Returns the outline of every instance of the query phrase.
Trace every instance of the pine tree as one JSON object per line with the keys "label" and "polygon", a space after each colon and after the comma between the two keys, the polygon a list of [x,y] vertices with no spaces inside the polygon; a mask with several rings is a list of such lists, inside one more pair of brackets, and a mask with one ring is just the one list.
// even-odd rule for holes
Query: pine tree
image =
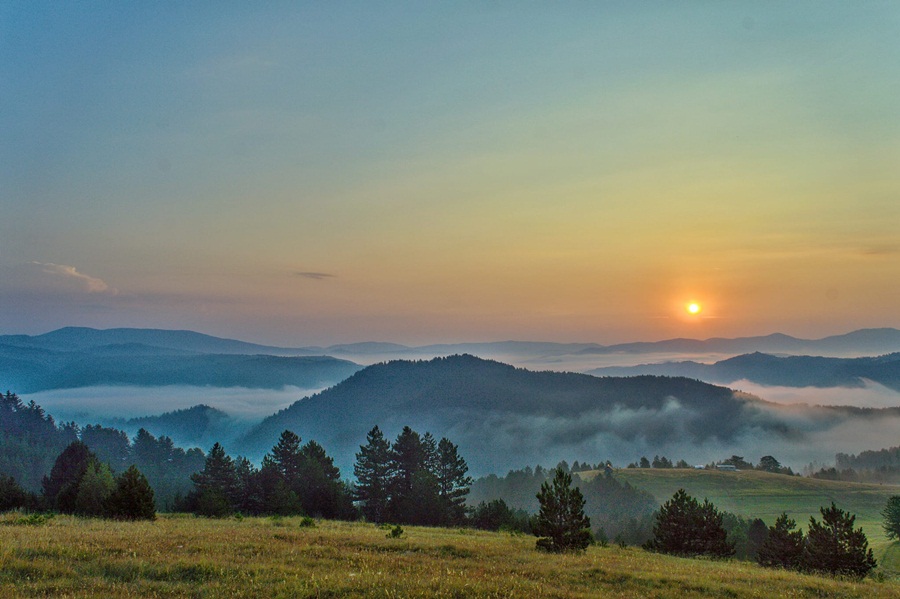
{"label": "pine tree", "polygon": [[900,496],[891,496],[888,500],[886,505],[882,513],[883,519],[883,527],[886,534],[889,539],[900,539]]}
{"label": "pine tree", "polygon": [[459,524],[465,519],[465,502],[472,483],[471,477],[467,476],[468,468],[466,461],[459,455],[457,446],[446,438],[442,438],[438,444],[435,475],[437,480],[438,489],[443,505],[443,524]]}
{"label": "pine tree", "polygon": [[360,452],[356,454],[356,462],[354,468],[354,474],[357,480],[354,496],[358,500],[362,502],[362,512],[366,519],[372,522],[380,523],[385,520],[388,500],[388,488],[390,473],[390,445],[377,425],[367,435],[366,445],[360,446]]}
{"label": "pine tree", "polygon": [[667,503],[659,509],[653,531],[653,539],[646,544],[647,549],[658,552],[686,556],[708,555],[714,557],[728,557],[734,555],[735,551],[734,543],[727,541],[727,533],[723,526],[722,514],[707,499],[701,504],[680,488]]}
{"label": "pine tree", "polygon": [[296,493],[288,487],[283,478],[279,469],[270,456],[265,456],[260,469],[255,478],[261,498],[260,512],[264,513],[284,516],[302,513],[303,509]]}
{"label": "pine tree", "polygon": [[322,446],[316,442],[311,440],[301,448],[301,458],[300,483],[297,492],[306,515],[317,516],[331,519],[347,515],[344,489],[340,477],[340,472]]}
{"label": "pine tree", "polygon": [[832,503],[830,508],[820,508],[822,523],[811,517],[801,561],[803,568],[809,571],[825,572],[860,578],[865,577],[877,564],[872,550],[868,548],[868,544],[866,536],[861,528],[854,530],[855,516],[841,510]]}
{"label": "pine tree", "polygon": [[557,468],[553,480],[544,482],[537,496],[541,508],[536,518],[533,533],[540,538],[536,542],[536,548],[552,552],[577,551],[584,550],[591,543],[590,520],[584,513],[585,501],[578,487],[572,487],[572,476],[561,468]]}
{"label": "pine tree", "polygon": [[418,520],[419,506],[426,499],[420,495],[426,486],[422,480],[422,476],[417,476],[423,470],[425,461],[425,453],[420,435],[407,426],[403,429],[391,447],[390,458],[390,465],[391,476],[388,488],[388,502],[387,519],[392,522],[422,524]]}
{"label": "pine tree", "polygon": [[804,545],[804,536],[802,532],[794,530],[796,526],[795,520],[789,518],[786,513],[782,513],[776,520],[775,524],[768,529],[768,535],[758,550],[757,559],[758,563],[764,566],[791,569],[798,569]]}
{"label": "pine tree", "polygon": [[154,493],[145,476],[138,470],[136,466],[132,465],[117,479],[115,488],[107,499],[106,503],[108,515],[113,518],[124,520],[152,520],[156,519]]}
{"label": "pine tree", "polygon": [[195,485],[196,509],[199,514],[212,517],[223,517],[231,514],[240,498],[239,493],[239,484],[234,463],[231,457],[227,455],[219,443],[215,443],[207,456],[204,469],[200,472],[193,474],[191,478]]}
{"label": "pine tree", "polygon": [[301,441],[300,437],[290,430],[284,430],[281,435],[277,444],[273,447],[271,456],[273,462],[277,467],[286,485],[297,493],[299,491],[300,481],[304,458],[301,453]]}
{"label": "pine tree", "polygon": [[32,508],[36,507],[37,499],[33,494],[24,490],[12,476],[6,476],[0,475],[0,512],[3,512],[19,508]]}
{"label": "pine tree", "polygon": [[769,533],[768,528],[760,518],[754,518],[749,524],[747,532],[747,557],[752,560],[757,560],[760,549],[768,537]]}

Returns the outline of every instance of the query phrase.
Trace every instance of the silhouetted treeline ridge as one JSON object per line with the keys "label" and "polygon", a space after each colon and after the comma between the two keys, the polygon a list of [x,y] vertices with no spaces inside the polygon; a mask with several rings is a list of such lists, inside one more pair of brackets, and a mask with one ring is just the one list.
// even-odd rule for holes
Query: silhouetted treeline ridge
{"label": "silhouetted treeline ridge", "polygon": [[829,480],[838,480],[850,482],[864,482],[890,484],[900,484],[900,447],[891,447],[886,449],[864,451],[857,455],[853,454],[839,453],[835,455],[835,467],[824,467],[812,473],[812,477]]}

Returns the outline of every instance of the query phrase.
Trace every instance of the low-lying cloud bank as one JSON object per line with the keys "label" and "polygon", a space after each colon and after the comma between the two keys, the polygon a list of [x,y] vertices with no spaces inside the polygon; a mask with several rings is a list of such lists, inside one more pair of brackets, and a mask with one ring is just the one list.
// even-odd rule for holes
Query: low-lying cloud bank
{"label": "low-lying cloud bank", "polygon": [[[551,414],[523,413],[486,407],[479,409],[443,409],[436,405],[416,405],[412,411],[394,410],[368,420],[351,433],[339,430],[339,424],[299,422],[295,429],[305,439],[317,439],[334,456],[345,477],[351,475],[355,451],[365,440],[365,430],[378,423],[391,440],[405,424],[457,442],[474,475],[504,472],[527,465],[553,466],[561,460],[597,462],[608,459],[622,466],[644,457],[665,456],[673,460],[684,459],[693,464],[704,464],[736,454],[756,463],[764,455],[771,455],[798,471],[809,463],[832,464],[836,452],[853,453],[898,445],[900,409],[859,409],[895,407],[897,393],[874,384],[861,389],[801,389],[764,387],[740,381],[731,386],[767,399],[763,402],[741,394],[745,406],[737,412],[715,417],[702,407],[671,396],[657,406],[615,406]],[[22,396],[25,401],[34,400],[58,421],[76,421],[81,425],[156,415],[203,404],[222,410],[248,427],[258,421],[318,391],[291,387],[276,391],[255,389],[174,386],[166,387],[96,387],[40,392]],[[229,452],[246,453],[247,448],[238,444],[239,430],[228,434]],[[813,402],[857,406],[846,408],[805,405]],[[210,438],[196,439],[196,443],[208,449]],[[345,423],[354,417],[341,411]]]}
{"label": "low-lying cloud bank", "polygon": [[864,408],[881,408],[900,407],[900,392],[888,388],[872,381],[864,380],[862,387],[790,387],[761,385],[747,380],[740,380],[726,385],[732,389],[739,390],[778,404],[801,404],[831,406],[852,406]]}
{"label": "low-lying cloud bank", "polygon": [[100,386],[46,391],[20,395],[25,402],[33,400],[40,405],[58,421],[74,421],[85,424],[96,420],[125,419],[157,415],[202,404],[216,408],[236,418],[248,420],[259,420],[320,389],[303,389],[296,387],[286,387],[280,390],[252,389],[238,387],[220,388],[185,386],[142,387],[137,386]]}

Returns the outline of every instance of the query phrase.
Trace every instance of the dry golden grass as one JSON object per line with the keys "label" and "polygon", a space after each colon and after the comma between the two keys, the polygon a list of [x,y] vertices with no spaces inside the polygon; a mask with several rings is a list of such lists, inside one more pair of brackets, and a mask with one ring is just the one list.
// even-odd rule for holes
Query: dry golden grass
{"label": "dry golden grass", "polygon": [[119,523],[59,516],[39,525],[17,524],[17,515],[0,516],[0,596],[105,597],[670,597],[850,597],[871,598],[900,596],[900,583],[869,580],[857,582],[762,569],[752,564],[681,559],[651,554],[635,548],[593,547],[581,555],[549,555],[535,551],[533,537],[471,531],[408,527],[402,539],[386,539],[387,531],[373,525],[320,521],[313,527],[301,527],[299,518],[272,519],[212,520],[177,515],[162,516],[154,523]]}

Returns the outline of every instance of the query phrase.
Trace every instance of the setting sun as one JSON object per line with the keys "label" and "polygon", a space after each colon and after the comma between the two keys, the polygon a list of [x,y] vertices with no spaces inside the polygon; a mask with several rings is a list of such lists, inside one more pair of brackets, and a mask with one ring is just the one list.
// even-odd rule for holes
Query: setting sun
{"label": "setting sun", "polygon": [[702,308],[701,307],[698,303],[689,303],[686,307],[687,312],[691,314],[695,315],[700,313]]}

